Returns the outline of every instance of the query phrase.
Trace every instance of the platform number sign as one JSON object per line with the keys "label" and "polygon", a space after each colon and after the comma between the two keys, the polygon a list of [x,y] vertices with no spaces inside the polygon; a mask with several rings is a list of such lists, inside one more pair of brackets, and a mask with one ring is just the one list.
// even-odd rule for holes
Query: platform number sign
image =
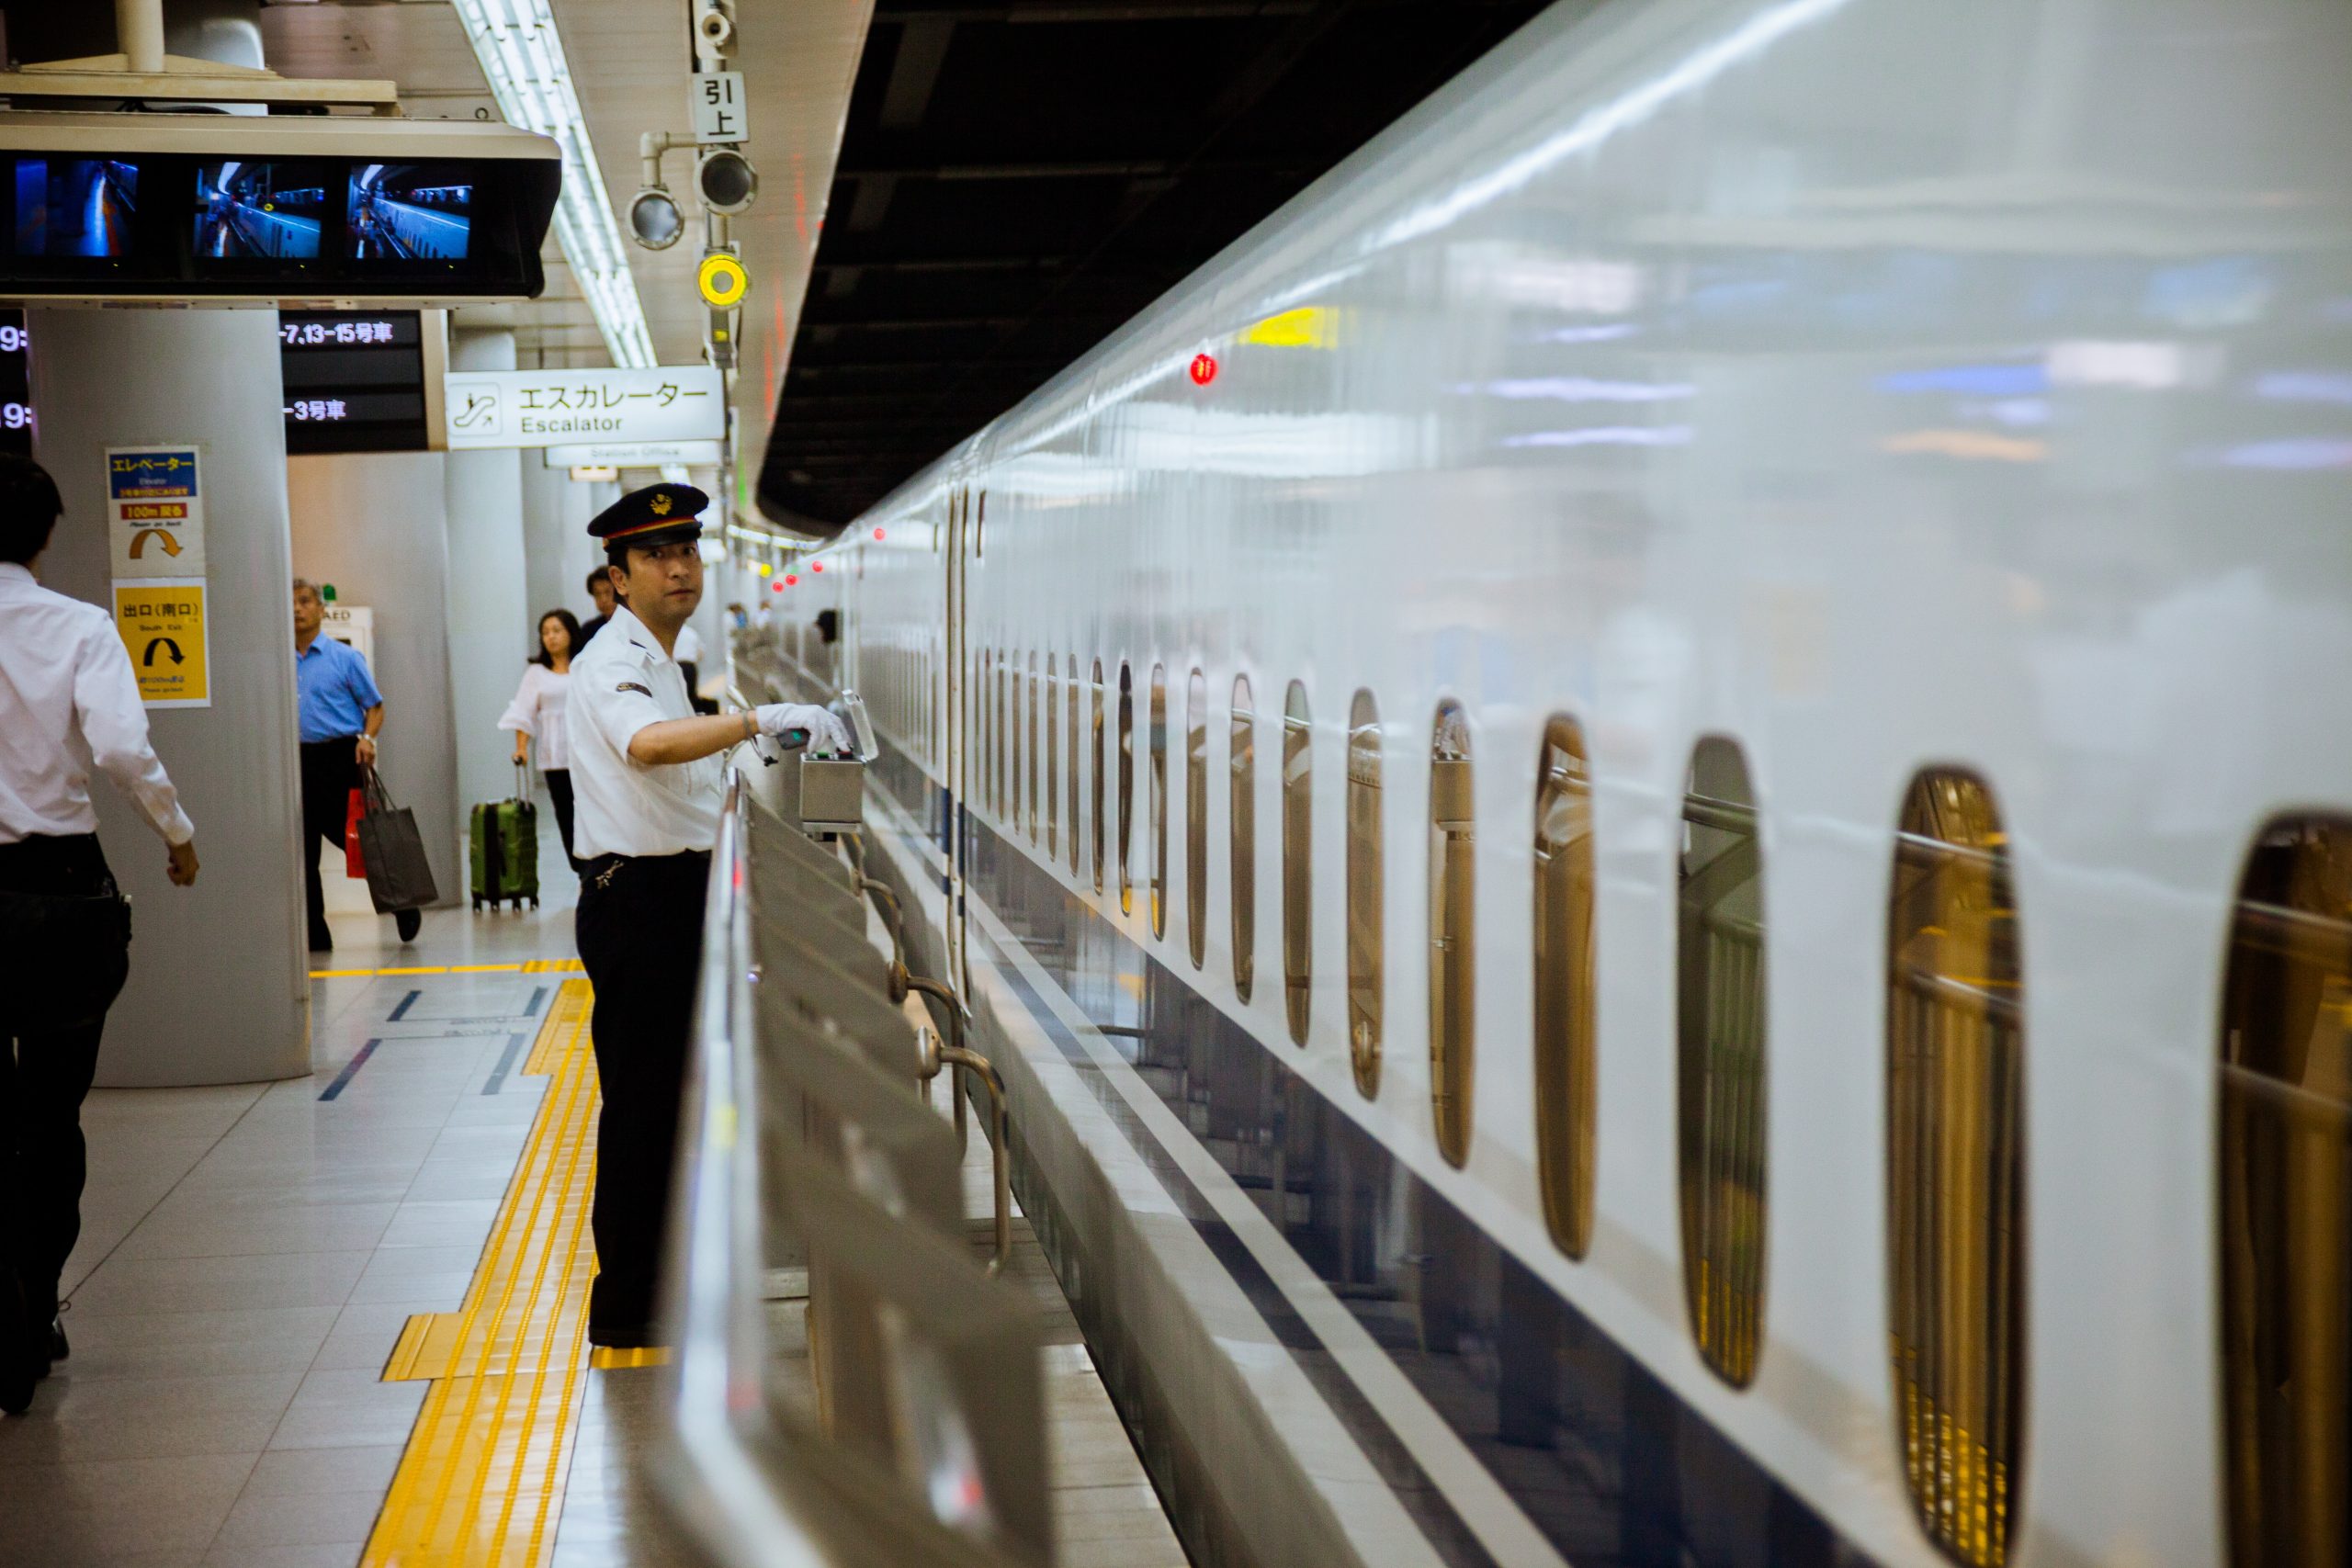
{"label": "platform number sign", "polygon": [[743,141],[747,134],[741,72],[705,72],[692,75],[691,100],[695,139],[697,143],[730,143]]}

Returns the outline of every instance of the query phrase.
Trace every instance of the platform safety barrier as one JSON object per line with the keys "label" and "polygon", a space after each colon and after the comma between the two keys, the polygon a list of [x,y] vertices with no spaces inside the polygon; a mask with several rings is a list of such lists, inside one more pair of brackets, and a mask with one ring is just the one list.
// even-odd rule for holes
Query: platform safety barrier
{"label": "platform safety barrier", "polygon": [[[673,1382],[653,1462],[657,1485],[681,1526],[723,1568],[882,1564],[909,1568],[1049,1568],[1054,1560],[1041,1345],[1034,1304],[994,1275],[1007,1254],[1010,1224],[1002,1085],[963,1039],[961,1002],[945,987],[908,973],[893,899],[883,906],[895,951],[887,958],[868,942],[857,832],[828,846],[753,796],[761,792],[733,774],[714,856],[678,1215],[673,1225]],[[953,1126],[926,1102],[930,1077],[970,1074],[989,1092],[995,1159],[996,1258],[984,1268],[970,1253],[962,1202],[963,1087],[958,1082]],[[899,1003],[915,991],[944,1000],[948,1041],[911,1024]]]}

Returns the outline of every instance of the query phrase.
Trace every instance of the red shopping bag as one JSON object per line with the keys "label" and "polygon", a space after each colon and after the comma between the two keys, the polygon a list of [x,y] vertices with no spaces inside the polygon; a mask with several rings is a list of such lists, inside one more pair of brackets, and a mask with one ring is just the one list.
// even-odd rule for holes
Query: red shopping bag
{"label": "red shopping bag", "polygon": [[345,839],[346,856],[346,874],[353,878],[363,878],[366,874],[358,830],[360,821],[365,812],[365,794],[363,789],[356,788],[349,792]]}

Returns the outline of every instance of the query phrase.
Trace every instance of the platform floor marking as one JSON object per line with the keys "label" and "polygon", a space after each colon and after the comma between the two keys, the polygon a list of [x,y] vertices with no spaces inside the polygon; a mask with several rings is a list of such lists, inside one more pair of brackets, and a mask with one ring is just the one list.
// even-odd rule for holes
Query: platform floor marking
{"label": "platform floor marking", "polygon": [[589,1037],[587,982],[564,982],[524,1070],[552,1077],[462,1306],[457,1312],[411,1317],[386,1367],[384,1381],[433,1380],[363,1558],[362,1568],[538,1567],[550,1557],[589,1361],[585,1333],[594,1251],[588,1223],[595,1165],[595,1122],[600,1100]]}
{"label": "platform floor marking", "polygon": [[373,977],[466,974],[556,972],[560,971],[581,972],[582,966],[577,959],[477,964],[433,966],[403,966],[375,968],[324,969],[308,971],[310,978]]}

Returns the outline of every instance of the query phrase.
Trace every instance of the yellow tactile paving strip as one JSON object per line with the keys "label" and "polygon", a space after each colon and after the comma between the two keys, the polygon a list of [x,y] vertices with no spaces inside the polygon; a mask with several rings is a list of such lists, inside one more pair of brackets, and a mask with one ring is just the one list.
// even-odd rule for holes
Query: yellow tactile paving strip
{"label": "yellow tactile paving strip", "polygon": [[578,974],[583,972],[583,965],[577,958],[481,964],[311,970],[308,974],[310,978],[370,977],[498,973],[559,973]]}
{"label": "yellow tactile paving strip", "polygon": [[589,1359],[584,1330],[594,1256],[588,1223],[595,1162],[595,1123],[599,1097],[588,1031],[590,987],[583,979],[563,982],[524,1071],[553,1076],[461,1309],[412,1318],[386,1368],[385,1380],[434,1380],[362,1560],[362,1568],[466,1568],[493,1564],[537,1568],[550,1556]]}

